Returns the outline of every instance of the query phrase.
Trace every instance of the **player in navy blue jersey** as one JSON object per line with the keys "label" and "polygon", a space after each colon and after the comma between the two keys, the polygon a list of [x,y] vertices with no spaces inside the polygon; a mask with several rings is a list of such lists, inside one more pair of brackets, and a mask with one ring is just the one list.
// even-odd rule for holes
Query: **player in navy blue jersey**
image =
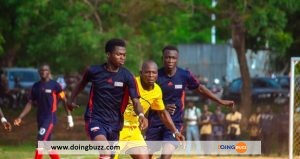
{"label": "player in navy blue jersey", "polygon": [[[65,105],[65,109],[67,113],[68,117],[69,126],[73,124],[73,121],[70,121],[71,114],[67,107],[67,103],[64,92],[62,90],[60,84],[55,81],[50,79],[50,68],[48,64],[42,64],[39,69],[39,73],[41,80],[37,82],[32,86],[31,91],[30,97],[28,102],[19,116],[19,117],[14,120],[14,125],[18,126],[22,123],[22,119],[29,113],[32,107],[32,103],[37,105],[37,116],[38,134],[37,141],[50,141],[53,128],[56,123],[56,118],[57,104],[59,99],[63,100]],[[42,157],[41,148],[36,148],[35,159],[41,159]],[[60,159],[59,155],[53,151],[49,150],[49,154],[52,159]]]}
{"label": "player in navy blue jersey", "polygon": [[[107,57],[107,62],[103,64],[89,66],[86,70],[81,80],[72,93],[69,105],[71,108],[76,106],[75,99],[79,92],[82,91],[88,82],[92,83],[88,105],[87,105],[85,114],[86,130],[91,140],[98,141],[119,141],[119,133],[123,126],[123,114],[130,96],[132,100],[135,112],[139,117],[140,128],[144,129],[148,126],[148,122],[144,115],[142,108],[139,101],[139,94],[134,76],[125,68],[121,66],[125,63],[126,55],[126,45],[124,41],[120,39],[111,39],[106,43],[105,50]],[[112,157],[110,151],[104,151],[99,157],[106,159]],[[108,142],[104,147],[110,144]]]}
{"label": "player in navy blue jersey", "polygon": [[[158,70],[158,78],[157,82],[160,86],[162,90],[163,94],[163,100],[166,107],[171,115],[173,121],[178,130],[182,130],[185,93],[186,88],[193,90],[200,94],[205,96],[222,105],[233,107],[235,102],[231,101],[218,99],[217,97],[204,86],[199,83],[190,71],[177,67],[177,62],[179,54],[178,49],[173,46],[167,46],[162,50],[163,54],[163,61],[164,67]],[[171,131],[165,127],[155,112],[150,112],[148,117],[149,121],[149,127],[146,133],[146,140],[151,141],[176,141]],[[177,145],[166,143],[168,144],[164,144],[161,159],[167,159],[171,158],[171,154],[176,149]],[[158,150],[152,148],[150,151],[152,153]],[[161,147],[157,147],[158,149]]]}

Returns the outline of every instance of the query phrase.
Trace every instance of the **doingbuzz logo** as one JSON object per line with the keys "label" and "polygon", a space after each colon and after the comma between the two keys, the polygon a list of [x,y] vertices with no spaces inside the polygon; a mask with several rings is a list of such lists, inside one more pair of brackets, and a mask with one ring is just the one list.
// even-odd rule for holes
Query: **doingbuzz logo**
{"label": "doingbuzz logo", "polygon": [[236,150],[236,152],[241,153],[245,153],[247,151],[247,147],[246,143],[242,142],[240,142],[235,145],[218,145],[218,149],[221,150]]}

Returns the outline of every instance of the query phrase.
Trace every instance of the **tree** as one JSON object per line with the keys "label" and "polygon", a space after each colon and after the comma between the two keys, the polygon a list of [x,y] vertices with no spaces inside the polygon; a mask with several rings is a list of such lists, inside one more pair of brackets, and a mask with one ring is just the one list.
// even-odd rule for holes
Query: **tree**
{"label": "tree", "polygon": [[224,27],[230,34],[229,36],[232,40],[232,45],[236,51],[240,68],[241,77],[243,81],[241,100],[241,112],[247,116],[251,111],[251,107],[252,103],[251,98],[251,87],[250,83],[251,81],[245,54],[246,49],[260,49],[269,50],[273,52],[282,53],[289,47],[292,41],[292,38],[290,34],[284,31],[287,21],[286,12],[288,9],[295,10],[294,5],[298,1],[290,0],[286,1],[274,0],[259,1],[243,0],[244,1],[236,0],[230,1],[223,0],[219,0],[215,12],[217,13],[217,17],[223,20],[219,23],[219,27]]}

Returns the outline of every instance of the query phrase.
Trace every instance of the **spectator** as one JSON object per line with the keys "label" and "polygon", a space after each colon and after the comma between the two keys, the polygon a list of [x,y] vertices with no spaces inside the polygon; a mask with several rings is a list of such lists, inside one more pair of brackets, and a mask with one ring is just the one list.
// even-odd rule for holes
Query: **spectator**
{"label": "spectator", "polygon": [[67,86],[66,82],[65,81],[64,77],[58,77],[56,81],[59,83],[62,88],[62,90],[65,90]]}
{"label": "spectator", "polygon": [[211,140],[212,130],[211,117],[212,113],[208,110],[208,105],[204,105],[203,108],[203,115],[202,113],[201,117],[200,121],[201,119],[200,126],[201,124],[200,132],[200,136],[201,140]]}
{"label": "spectator", "polygon": [[199,132],[199,128],[198,124],[200,123],[201,111],[199,107],[198,109],[192,101],[188,101],[187,104],[187,108],[184,113],[184,117],[186,128],[187,147],[187,153],[190,153],[191,149],[191,142],[189,142],[193,140],[197,141],[196,145],[196,149],[198,153],[200,150],[200,145],[198,141],[200,140]]}
{"label": "spectator", "polygon": [[214,140],[223,140],[224,134],[224,128],[225,118],[225,114],[221,111],[221,107],[219,106],[217,106],[214,114],[212,115],[211,119],[213,127],[213,136]]}
{"label": "spectator", "polygon": [[289,107],[290,106],[286,105],[283,107],[283,111],[280,112],[277,116],[277,125],[279,129],[278,134],[278,142],[279,148],[278,155],[281,156],[282,154],[283,153],[288,151],[288,147],[289,131]]}
{"label": "spectator", "polygon": [[231,140],[239,140],[239,136],[241,135],[240,124],[241,118],[242,120],[242,115],[241,113],[237,111],[235,107],[234,106],[231,110],[231,112],[226,115],[226,121],[228,125],[227,130],[228,139]]}
{"label": "spectator", "polygon": [[261,128],[261,109],[262,108],[258,107],[256,108],[256,112],[251,115],[249,119],[249,128],[250,140],[260,140]]}
{"label": "spectator", "polygon": [[261,119],[261,123],[262,129],[261,127],[262,139],[262,153],[269,156],[270,152],[272,137],[273,130],[272,129],[273,126],[272,125],[274,118],[273,112],[272,111],[270,105],[267,105],[265,110],[263,114],[262,112]]}

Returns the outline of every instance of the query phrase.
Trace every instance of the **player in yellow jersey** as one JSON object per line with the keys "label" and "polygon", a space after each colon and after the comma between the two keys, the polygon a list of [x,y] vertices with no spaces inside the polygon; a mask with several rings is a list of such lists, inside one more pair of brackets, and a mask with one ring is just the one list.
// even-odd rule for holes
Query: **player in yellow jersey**
{"label": "player in yellow jersey", "polygon": [[[162,98],[162,93],[161,89],[155,82],[157,79],[158,74],[157,71],[158,68],[156,63],[150,60],[144,62],[141,69],[139,77],[136,77],[138,88],[140,95],[140,102],[143,108],[144,112],[147,112],[149,109],[154,110],[158,113],[161,120],[162,120],[166,127],[170,129],[174,134],[175,138],[179,141],[183,141],[184,137],[176,128],[168,112],[165,108]],[[129,103],[124,113],[124,126],[120,133],[120,137],[119,141],[122,141],[120,146],[123,152],[130,154],[132,158],[137,159],[149,159],[148,154],[147,156],[148,151],[146,143],[144,140],[142,133],[139,128],[139,124],[138,120],[139,116],[143,116],[144,114],[136,115],[133,109],[132,103]]]}

